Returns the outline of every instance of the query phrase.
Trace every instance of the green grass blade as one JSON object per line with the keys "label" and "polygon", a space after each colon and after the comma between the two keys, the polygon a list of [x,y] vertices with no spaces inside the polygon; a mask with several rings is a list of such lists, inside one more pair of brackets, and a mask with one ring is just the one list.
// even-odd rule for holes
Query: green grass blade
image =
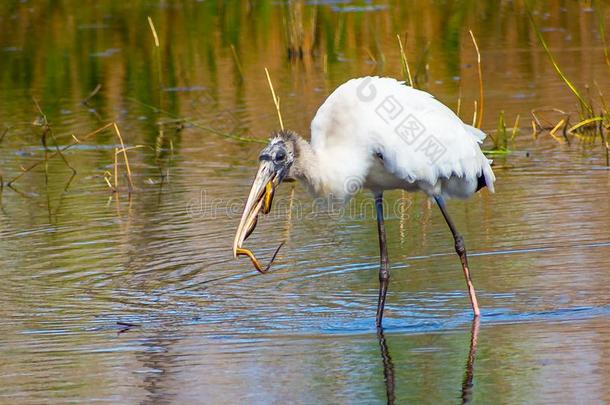
{"label": "green grass blade", "polygon": [[573,84],[565,75],[557,63],[548,46],[538,27],[528,6],[526,7],[526,11],[539,41],[543,47],[553,66],[560,77],[578,99],[582,106],[584,108],[591,114],[593,114],[593,110],[589,103],[586,102],[584,98]]}

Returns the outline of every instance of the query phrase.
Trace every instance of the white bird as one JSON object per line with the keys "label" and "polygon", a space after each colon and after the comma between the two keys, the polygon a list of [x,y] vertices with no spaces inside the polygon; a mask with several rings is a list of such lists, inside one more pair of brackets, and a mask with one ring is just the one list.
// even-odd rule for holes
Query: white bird
{"label": "white bird", "polygon": [[380,286],[376,317],[376,327],[381,327],[390,274],[383,214],[383,191],[394,189],[423,192],[436,201],[454,237],[456,251],[460,258],[474,315],[478,317],[480,313],[474,288],[471,280],[463,238],[458,232],[445,207],[444,198],[467,198],[485,186],[493,193],[495,177],[490,164],[479,147],[485,137],[483,132],[465,123],[451,110],[428,93],[408,86],[392,78],[366,77],[350,80],[337,88],[319,108],[311,124],[311,140],[310,144],[295,132],[283,130],[275,133],[259,156],[260,165],[243,212],[234,241],[234,256],[248,255],[259,271],[265,272],[251,252],[241,246],[254,229],[259,212],[269,213],[274,191],[282,181],[290,178],[300,180],[314,195],[336,198],[346,201],[362,188],[370,189],[375,197],[381,258],[379,273]]}

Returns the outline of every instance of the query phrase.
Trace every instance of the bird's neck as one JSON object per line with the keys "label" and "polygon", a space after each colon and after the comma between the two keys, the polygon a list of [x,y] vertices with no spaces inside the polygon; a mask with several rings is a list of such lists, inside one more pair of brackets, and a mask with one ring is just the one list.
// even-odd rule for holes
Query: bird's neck
{"label": "bird's neck", "polygon": [[290,174],[294,178],[302,182],[313,195],[320,196],[326,194],[326,186],[323,171],[320,166],[322,162],[317,152],[312,148],[311,144],[298,135],[293,138],[293,146],[295,158]]}

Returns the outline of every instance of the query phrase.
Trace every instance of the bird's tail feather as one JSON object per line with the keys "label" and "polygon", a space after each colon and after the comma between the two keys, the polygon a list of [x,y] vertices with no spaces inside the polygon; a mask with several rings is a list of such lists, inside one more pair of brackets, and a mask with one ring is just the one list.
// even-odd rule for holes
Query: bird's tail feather
{"label": "bird's tail feather", "polygon": [[[492,160],[488,160],[482,156],[486,161],[483,165],[481,176],[476,180],[478,180],[477,191],[482,187],[486,186],[491,193],[495,193],[494,184],[495,180],[495,176],[491,167]],[[469,134],[473,136],[479,144],[482,144],[487,135],[481,130],[468,124],[464,124],[465,127]]]}
{"label": "bird's tail feather", "polygon": [[465,127],[470,134],[476,139],[478,143],[482,143],[484,139],[485,139],[487,135],[481,130],[470,125],[466,124],[464,124]]}
{"label": "bird's tail feather", "polygon": [[495,192],[494,185],[494,183],[496,179],[492,169],[491,166],[492,161],[488,159],[488,164],[484,165],[483,169],[483,173],[482,173],[487,187],[490,192],[493,193]]}

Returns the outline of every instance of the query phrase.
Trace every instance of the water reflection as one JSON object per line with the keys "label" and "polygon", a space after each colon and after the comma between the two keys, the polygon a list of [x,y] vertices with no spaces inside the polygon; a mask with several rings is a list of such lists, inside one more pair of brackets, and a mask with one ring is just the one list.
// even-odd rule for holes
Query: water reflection
{"label": "water reflection", "polygon": [[[468,354],[464,369],[464,375],[461,388],[461,404],[467,404],[472,402],[474,391],[474,371],[480,325],[480,317],[474,317],[472,321],[470,332],[470,341]],[[396,388],[396,382],[394,365],[388,344],[384,334],[383,328],[377,328],[377,336],[383,367],[383,377],[385,388],[387,404],[392,405],[395,403],[396,396],[395,392]],[[401,381],[405,384],[409,384],[409,381]],[[397,384],[401,384],[400,380]]]}
{"label": "water reflection", "polygon": [[135,357],[142,368],[141,372],[144,376],[141,383],[146,393],[146,398],[139,403],[143,405],[175,402],[175,396],[168,392],[167,387],[172,378],[172,371],[177,365],[179,361],[178,356],[172,351],[179,337],[174,334],[162,332],[158,336],[149,338],[144,345],[144,350]]}
{"label": "water reflection", "polygon": [[387,403],[389,405],[393,405],[395,400],[395,383],[394,366],[388,347],[386,339],[384,335],[383,328],[379,327],[377,330],[377,336],[381,352],[383,367],[384,383],[385,383]]}
{"label": "water reflection", "polygon": [[462,385],[462,404],[466,404],[471,402],[473,397],[474,379],[474,367],[478,341],[478,336],[480,324],[480,317],[475,317],[472,322],[470,338],[470,346],[466,363],[464,377]]}

